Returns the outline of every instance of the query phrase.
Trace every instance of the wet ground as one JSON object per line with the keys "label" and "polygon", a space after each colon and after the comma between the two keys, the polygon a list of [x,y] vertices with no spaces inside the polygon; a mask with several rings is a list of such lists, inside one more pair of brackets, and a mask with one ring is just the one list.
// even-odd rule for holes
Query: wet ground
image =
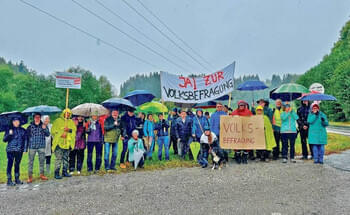
{"label": "wet ground", "polygon": [[272,161],[268,163],[251,162],[247,165],[237,165],[232,162],[226,168],[219,170],[202,169],[198,167],[192,168],[171,169],[151,172],[140,171],[124,174],[99,176],[95,175],[75,177],[59,181],[53,180],[46,182],[30,185],[24,185],[8,189],[5,184],[0,186],[0,214],[7,214],[215,214],[337,214],[349,214],[350,208],[350,172],[340,169],[350,170],[350,151],[343,154],[329,156],[325,161],[324,165],[315,164],[311,161],[283,164],[279,161]]}

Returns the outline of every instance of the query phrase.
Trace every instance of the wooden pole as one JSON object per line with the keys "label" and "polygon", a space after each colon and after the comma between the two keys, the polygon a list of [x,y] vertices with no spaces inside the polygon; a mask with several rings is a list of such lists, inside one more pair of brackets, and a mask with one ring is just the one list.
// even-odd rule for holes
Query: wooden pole
{"label": "wooden pole", "polygon": [[233,92],[229,93],[229,98],[228,105],[229,109],[231,107],[232,93]]}
{"label": "wooden pole", "polygon": [[[66,100],[65,111],[68,107],[69,101],[69,88],[67,88],[66,91]],[[64,130],[67,126],[68,122],[68,120],[66,116],[66,112],[64,112],[65,125]],[[65,145],[66,143],[67,138],[64,139]]]}

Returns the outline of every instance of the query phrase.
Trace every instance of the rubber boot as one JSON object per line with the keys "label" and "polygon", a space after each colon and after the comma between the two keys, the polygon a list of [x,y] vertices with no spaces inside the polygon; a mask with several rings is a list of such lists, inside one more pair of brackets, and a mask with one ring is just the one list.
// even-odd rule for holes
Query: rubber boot
{"label": "rubber boot", "polygon": [[7,185],[8,186],[15,186],[15,183],[13,183],[11,178],[8,178]]}
{"label": "rubber boot", "polygon": [[248,152],[243,152],[242,161],[243,164],[248,164]]}
{"label": "rubber boot", "polygon": [[241,164],[241,160],[242,162],[241,157],[241,153],[239,152],[235,152],[235,159],[237,164]]}
{"label": "rubber boot", "polygon": [[54,178],[57,179],[62,179],[62,176],[60,176],[59,171],[60,170],[57,171],[56,169]]}

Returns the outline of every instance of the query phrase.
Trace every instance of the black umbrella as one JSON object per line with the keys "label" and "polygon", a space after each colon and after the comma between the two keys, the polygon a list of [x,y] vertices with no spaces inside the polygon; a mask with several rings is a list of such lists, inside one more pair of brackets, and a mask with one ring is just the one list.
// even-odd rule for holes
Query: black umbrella
{"label": "black umbrella", "polygon": [[18,111],[14,111],[10,112],[5,112],[0,114],[0,132],[2,132],[6,130],[9,126],[13,118],[19,118],[21,125],[26,124],[28,121],[28,116]]}

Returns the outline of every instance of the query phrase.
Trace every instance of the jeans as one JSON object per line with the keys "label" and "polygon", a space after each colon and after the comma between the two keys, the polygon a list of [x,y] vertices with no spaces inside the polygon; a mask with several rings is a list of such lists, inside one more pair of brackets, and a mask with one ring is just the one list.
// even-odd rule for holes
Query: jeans
{"label": "jeans", "polygon": [[295,145],[296,133],[283,133],[281,134],[282,142],[282,158],[288,159],[287,153],[288,155],[288,145],[290,148],[290,159],[294,159],[295,149]]}
{"label": "jeans", "polygon": [[128,148],[128,140],[129,140],[128,138],[124,138],[123,143],[123,148],[121,153],[120,164],[124,164],[125,160],[125,154],[126,156],[126,160],[128,160],[128,156],[127,152]]}
{"label": "jeans", "polygon": [[198,163],[203,167],[206,167],[208,164],[209,150],[209,146],[206,144],[201,144],[200,149],[200,154],[198,159]]}
{"label": "jeans", "polygon": [[76,168],[77,171],[81,171],[82,169],[84,158],[85,149],[75,149],[71,151],[70,150],[69,157],[69,168],[70,172],[74,172]]}
{"label": "jeans", "polygon": [[273,148],[273,158],[276,159],[279,157],[280,151],[280,147],[281,135],[280,131],[274,131],[274,136],[276,144],[276,147]]}
{"label": "jeans", "polygon": [[189,150],[189,143],[190,139],[188,138],[186,139],[181,139],[178,143],[178,149],[179,155],[183,158],[185,158],[186,155]]}
{"label": "jeans", "polygon": [[8,162],[7,167],[7,178],[10,179],[12,178],[12,169],[14,163],[15,178],[18,179],[19,179],[20,173],[20,163],[22,158],[23,152],[11,151],[13,152],[7,152],[7,158]]}
{"label": "jeans", "polygon": [[169,136],[159,136],[158,139],[158,159],[161,160],[162,160],[162,156],[163,146],[164,144],[165,156],[165,160],[169,160]]}
{"label": "jeans", "polygon": [[[117,156],[118,150],[118,143],[111,143],[105,142],[104,147],[104,158],[105,170],[109,170],[110,169],[115,170]],[[110,152],[110,148],[112,148],[111,162],[109,162]]]}
{"label": "jeans", "polygon": [[63,164],[62,172],[65,173],[67,172],[69,165],[69,149],[62,149],[61,147],[57,146],[56,145],[55,154],[56,159],[55,162],[55,172],[57,173],[59,172],[61,168],[61,164]]}
{"label": "jeans", "polygon": [[174,154],[178,154],[177,140],[176,135],[171,135],[170,138],[169,149],[171,146],[172,145],[174,153]]}
{"label": "jeans", "polygon": [[102,159],[102,154],[103,144],[100,142],[88,142],[87,145],[88,150],[87,167],[88,171],[93,171],[93,166],[92,159],[93,149],[95,148],[96,161],[95,162],[95,171],[96,171],[100,170]]}
{"label": "jeans", "polygon": [[32,176],[33,172],[33,165],[36,153],[38,153],[39,158],[40,174],[44,174],[45,155],[45,148],[42,148],[38,149],[29,149],[28,154],[28,176]]}
{"label": "jeans", "polygon": [[315,164],[316,163],[323,163],[323,159],[325,151],[324,145],[322,144],[312,144],[313,154]]}
{"label": "jeans", "polygon": [[150,158],[152,158],[153,150],[154,152],[155,142],[155,136],[154,138],[153,136],[152,141],[153,142],[147,144],[150,144],[150,147],[147,153],[147,157]]}

